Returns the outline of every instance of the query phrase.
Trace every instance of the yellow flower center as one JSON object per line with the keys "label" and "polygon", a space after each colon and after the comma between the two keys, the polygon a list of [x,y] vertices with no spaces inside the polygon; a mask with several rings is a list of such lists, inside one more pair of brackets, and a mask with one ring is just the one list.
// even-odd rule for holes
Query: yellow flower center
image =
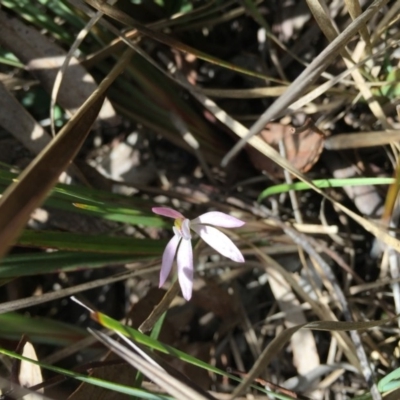
{"label": "yellow flower center", "polygon": [[174,221],[174,225],[180,232],[182,228],[182,226],[183,218],[177,218],[179,219],[175,219]]}

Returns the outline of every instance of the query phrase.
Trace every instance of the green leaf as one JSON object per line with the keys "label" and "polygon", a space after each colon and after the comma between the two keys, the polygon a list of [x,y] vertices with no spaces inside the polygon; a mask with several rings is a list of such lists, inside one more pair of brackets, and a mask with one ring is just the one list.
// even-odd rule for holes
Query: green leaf
{"label": "green leaf", "polygon": [[[45,205],[54,208],[97,217],[118,222],[128,223],[138,225],[157,227],[168,227],[167,222],[158,216],[154,215],[150,210],[151,206],[148,201],[129,197],[95,189],[62,184],[57,184],[53,189],[50,195],[45,201]],[[0,170],[0,194],[12,183],[18,179],[18,175],[4,170]]]}
{"label": "green leaf", "polygon": [[[181,351],[171,346],[163,344],[160,342],[144,334],[133,328],[122,324],[106,315],[99,312],[96,312],[91,315],[94,320],[104,327],[118,332],[126,336],[131,338],[140,344],[145,345],[154,350],[157,350],[163,353],[171,355],[181,360],[215,373],[219,375],[226,375],[225,372],[204,362]],[[232,378],[238,380],[235,376]]]}
{"label": "green leaf", "polygon": [[153,256],[154,257],[159,256],[167,242],[162,240],[142,239],[135,239],[127,237],[115,237],[104,235],[88,235],[64,232],[34,231],[27,230],[22,234],[18,240],[18,244],[22,246],[32,247],[53,248],[62,250],[104,253],[130,254],[143,257]]}
{"label": "green leaf", "polygon": [[[377,185],[388,185],[394,183],[394,178],[382,177],[362,177],[358,178],[332,179],[325,179],[315,180],[311,182],[319,188],[328,188],[337,187],[354,186]],[[311,190],[311,188],[307,183],[303,182],[298,182],[291,184],[281,184],[272,186],[262,191],[258,198],[259,203],[265,198],[272,195],[277,194],[283,193],[287,192],[291,190],[298,191],[307,190]]]}
{"label": "green leaf", "polygon": [[378,384],[378,388],[381,393],[383,392],[390,391],[400,388],[400,368],[398,368],[393,371],[381,379]]}
{"label": "green leaf", "polygon": [[52,16],[46,14],[39,8],[34,5],[32,1],[28,0],[1,0],[2,5],[12,10],[27,21],[31,23],[52,33],[55,37],[67,42],[72,42],[73,39],[66,29],[54,22]]}
{"label": "green leaf", "polygon": [[32,342],[46,344],[61,346],[69,345],[83,339],[89,335],[85,330],[69,324],[56,321],[47,318],[31,317],[22,314],[14,313],[6,313],[4,314],[0,314],[0,337],[11,340],[19,341],[22,335],[27,335]]}
{"label": "green leaf", "polygon": [[[236,376],[221,370],[207,363],[189,355],[171,346],[164,344],[153,338],[146,335],[131,327],[124,325],[102,313],[98,312],[94,312],[90,316],[104,327],[117,332],[132,339],[138,343],[149,347],[150,348],[172,356],[190,364],[214,373],[227,377],[240,383],[242,380]],[[272,394],[277,398],[283,400],[293,400],[290,397],[277,393],[263,389],[258,386],[254,385],[253,388],[265,394]]]}
{"label": "green leaf", "polygon": [[85,269],[101,268],[106,266],[122,264],[138,261],[138,255],[120,254],[113,254],[77,252],[55,251],[57,252],[42,252],[36,253],[14,254],[8,256],[1,260],[0,265],[0,279],[13,278],[43,274],[63,272],[68,272]]}

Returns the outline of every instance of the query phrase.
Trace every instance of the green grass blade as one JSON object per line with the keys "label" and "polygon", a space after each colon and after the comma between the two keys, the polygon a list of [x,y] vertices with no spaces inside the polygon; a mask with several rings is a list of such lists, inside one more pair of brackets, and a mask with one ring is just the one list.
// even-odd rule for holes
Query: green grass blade
{"label": "green grass blade", "polygon": [[8,51],[7,51],[0,47],[0,63],[3,64],[8,65],[19,68],[24,68],[24,64],[21,63],[13,54]]}
{"label": "green grass blade", "polygon": [[385,392],[390,390],[398,389],[400,386],[400,368],[398,368],[393,371],[381,379],[378,384],[378,388],[380,392]]}
{"label": "green grass blade", "polygon": [[[314,185],[320,188],[328,188],[350,186],[380,185],[388,185],[394,182],[394,178],[382,177],[362,177],[358,178],[330,179],[324,179],[316,180],[312,181]],[[307,190],[311,190],[311,188],[307,183],[303,182],[297,182],[292,184],[281,184],[272,186],[262,191],[258,198],[259,203],[265,198],[272,195],[283,193],[287,192],[291,190],[298,191]]]}
{"label": "green grass blade", "polygon": [[0,265],[0,279],[15,278],[25,276],[32,276],[40,274],[46,274],[64,272],[69,272],[86,269],[102,268],[106,266],[123,264],[131,262],[138,261],[138,255],[120,254],[114,254],[75,252],[58,251],[49,253],[45,252],[35,253],[16,254],[10,255],[1,260]]}
{"label": "green grass blade", "polygon": [[72,371],[39,362],[22,356],[14,352],[1,348],[0,349],[0,353],[19,360],[30,362],[43,368],[79,381],[87,383],[117,392],[144,399],[153,400],[172,400],[171,396],[156,394],[140,389],[133,388],[125,385],[117,384],[112,382],[89,376]]}
{"label": "green grass blade", "polygon": [[21,0],[17,1],[13,0],[2,0],[1,3],[6,7],[12,10],[27,21],[39,27],[47,30],[53,34],[57,38],[63,41],[67,42],[71,42],[73,38],[67,31],[54,22],[53,18],[40,10],[39,8],[34,5],[32,1],[28,0]]}
{"label": "green grass blade", "polygon": [[[383,394],[387,392],[391,392],[400,388],[400,368],[398,368],[393,371],[385,376],[379,381],[377,386],[379,391],[379,392]],[[353,399],[355,400],[371,400],[372,398],[371,394],[369,393],[365,393],[362,395],[358,396]]]}
{"label": "green grass blade", "polygon": [[108,220],[133,224],[157,227],[165,227],[166,223],[159,218],[155,216],[139,215],[139,211],[127,208],[110,205],[103,205],[99,206],[80,203],[74,203],[73,205],[75,209],[80,211],[85,214],[97,216]]}
{"label": "green grass blade", "polygon": [[113,237],[105,235],[88,235],[65,232],[39,231],[35,231],[25,230],[18,240],[18,244],[22,246],[33,247],[54,248],[62,250],[104,253],[129,254],[139,256],[151,256],[156,257],[160,255],[167,242],[163,240],[143,239],[137,239],[126,237]]}
{"label": "green grass blade", "polygon": [[[125,336],[129,337],[137,342],[150,348],[175,357],[190,364],[222,376],[228,377],[237,382],[241,382],[242,380],[236,376],[230,374],[194,357],[191,356],[171,346],[163,344],[157,340],[142,333],[135,329],[122,324],[104,314],[98,312],[94,312],[90,316],[104,327],[118,332]],[[290,397],[277,393],[271,391],[265,390],[258,386],[254,385],[252,387],[265,394],[272,394],[277,398],[283,400],[293,400]]]}
{"label": "green grass blade", "polygon": [[60,346],[64,346],[72,344],[87,337],[88,333],[84,330],[73,325],[52,320],[53,319],[38,317],[39,318],[34,318],[21,314],[11,312],[9,313],[0,314],[0,337],[6,339],[19,341],[22,335],[26,334],[32,342]]}
{"label": "green grass blade", "polygon": [[153,350],[157,350],[163,353],[171,355],[183,361],[215,373],[219,375],[226,375],[225,372],[204,362],[181,351],[171,346],[163,344],[160,342],[142,333],[135,329],[122,324],[104,314],[97,312],[92,313],[92,318],[104,327],[118,332],[126,336],[131,338],[140,344],[147,346]]}
{"label": "green grass blade", "polygon": [[67,3],[61,0],[39,0],[37,1],[46,7],[51,12],[55,14],[73,26],[79,29],[84,28],[85,22],[74,13]]}
{"label": "green grass blade", "polygon": [[[161,331],[167,312],[164,312],[154,325],[154,327],[151,332],[150,335],[151,338],[157,340]],[[142,383],[144,377],[143,374],[139,371],[138,371],[135,378],[135,386],[141,387]]]}
{"label": "green grass blade", "polygon": [[[152,214],[150,210],[151,206],[148,201],[129,197],[95,189],[61,184],[57,184],[53,189],[50,195],[45,201],[44,205],[54,208],[98,217],[109,220],[137,225],[157,227],[168,227],[167,222],[158,216]],[[0,194],[11,184],[17,179],[18,175],[0,169]]]}

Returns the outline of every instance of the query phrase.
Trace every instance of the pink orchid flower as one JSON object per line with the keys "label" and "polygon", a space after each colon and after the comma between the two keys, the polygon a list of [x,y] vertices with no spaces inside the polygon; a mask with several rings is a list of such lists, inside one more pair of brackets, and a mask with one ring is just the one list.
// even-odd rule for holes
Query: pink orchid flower
{"label": "pink orchid flower", "polygon": [[191,240],[191,229],[195,232],[209,245],[221,254],[230,259],[236,262],[244,262],[244,258],[240,251],[230,239],[224,234],[210,225],[226,228],[233,228],[242,226],[246,223],[225,213],[214,211],[203,214],[193,220],[189,220],[176,210],[165,207],[155,207],[151,210],[156,214],[175,219],[173,229],[174,235],[167,245],[163,254],[160,275],[159,287],[163,286],[171,270],[176,252],[177,254],[178,280],[182,291],[183,296],[186,300],[190,300],[192,294],[193,282],[193,256]]}

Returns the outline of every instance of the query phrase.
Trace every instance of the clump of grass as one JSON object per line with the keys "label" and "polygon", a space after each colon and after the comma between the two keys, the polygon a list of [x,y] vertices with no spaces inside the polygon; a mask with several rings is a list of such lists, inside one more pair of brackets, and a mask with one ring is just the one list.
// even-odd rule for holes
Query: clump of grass
{"label": "clump of grass", "polygon": [[[247,1],[205,2],[180,1],[128,2],[24,1],[4,0],[0,12],[0,141],[0,256],[0,276],[3,286],[0,321],[2,369],[5,385],[18,385],[58,398],[52,388],[57,383],[64,397],[84,396],[89,385],[95,385],[91,396],[107,398],[113,392],[141,398],[222,398],[251,392],[257,399],[269,394],[280,399],[333,397],[340,393],[355,399],[376,399],[399,392],[395,347],[400,304],[397,259],[400,243],[396,236],[398,179],[398,66],[396,53],[399,3],[377,0],[363,9],[357,1],[326,3],[310,0],[292,6],[281,3],[276,10],[267,2]],[[173,279],[165,291],[156,288],[162,252],[171,234],[164,221],[150,212],[154,205],[173,207],[191,217],[211,210],[227,212],[247,222],[243,228],[228,234],[246,257],[244,265],[231,263],[197,240],[194,247],[195,273],[193,299],[185,304]],[[306,118],[311,116],[315,130],[324,134],[325,148],[308,173],[293,166],[282,138],[279,151],[258,133],[270,122],[295,126],[294,142]],[[260,171],[246,153],[250,145],[284,172]],[[52,371],[38,382],[16,373],[28,364],[31,372]],[[38,354],[29,358],[22,349],[29,340]],[[97,329],[125,338],[123,345]],[[369,214],[361,205],[376,203],[381,203]],[[125,372],[115,374],[122,361]],[[105,354],[110,348],[119,359]],[[24,150],[15,153],[18,141]]]}

